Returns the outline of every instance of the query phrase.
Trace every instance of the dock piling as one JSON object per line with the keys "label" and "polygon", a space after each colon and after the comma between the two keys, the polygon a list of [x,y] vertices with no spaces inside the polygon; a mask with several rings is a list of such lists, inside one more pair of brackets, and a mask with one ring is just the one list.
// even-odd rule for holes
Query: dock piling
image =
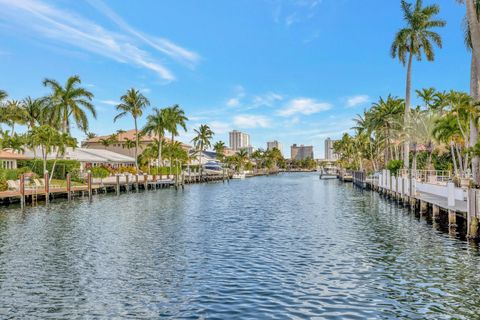
{"label": "dock piling", "polygon": [[69,173],[67,173],[66,177],[66,181],[67,197],[68,201],[71,201],[72,194],[71,189],[71,174]]}
{"label": "dock piling", "polygon": [[44,186],[45,196],[45,200],[48,205],[49,201],[49,174],[48,170],[45,170],[44,175]]}
{"label": "dock piling", "polygon": [[23,209],[25,206],[25,176],[26,175],[22,174],[20,176],[20,186],[21,208]]}
{"label": "dock piling", "polygon": [[92,199],[92,174],[91,170],[88,170],[87,173],[87,184],[88,194],[88,198],[91,203]]}

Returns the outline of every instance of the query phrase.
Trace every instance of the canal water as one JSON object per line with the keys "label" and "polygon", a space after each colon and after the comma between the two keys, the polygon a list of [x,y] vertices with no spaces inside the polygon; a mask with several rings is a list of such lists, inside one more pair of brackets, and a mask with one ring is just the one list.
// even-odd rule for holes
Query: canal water
{"label": "canal water", "polygon": [[107,195],[95,197],[92,204],[79,199],[70,204],[64,201],[25,210],[4,208],[0,213],[0,319],[142,318],[201,319],[448,319],[474,319],[480,314],[480,257],[476,247],[436,229],[407,210],[380,197],[376,193],[359,190],[335,180],[323,181],[314,174],[283,174],[278,176],[253,178],[242,181],[187,186],[184,191],[162,190],[117,196]]}

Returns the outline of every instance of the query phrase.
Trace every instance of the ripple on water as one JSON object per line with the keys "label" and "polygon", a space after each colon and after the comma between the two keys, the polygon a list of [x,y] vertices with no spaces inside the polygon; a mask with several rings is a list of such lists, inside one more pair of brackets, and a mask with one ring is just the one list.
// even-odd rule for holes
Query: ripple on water
{"label": "ripple on water", "polygon": [[99,196],[90,204],[84,201],[54,203],[47,207],[30,208],[23,213],[15,209],[7,209],[0,213],[0,318],[116,318],[251,319],[275,318],[284,319],[382,319],[399,318],[410,319],[475,318],[480,309],[478,265],[480,261],[476,249],[436,231],[401,208],[369,192],[363,192],[335,181],[322,181],[314,174],[287,174],[219,184],[191,185],[182,192],[163,190],[120,196]]}

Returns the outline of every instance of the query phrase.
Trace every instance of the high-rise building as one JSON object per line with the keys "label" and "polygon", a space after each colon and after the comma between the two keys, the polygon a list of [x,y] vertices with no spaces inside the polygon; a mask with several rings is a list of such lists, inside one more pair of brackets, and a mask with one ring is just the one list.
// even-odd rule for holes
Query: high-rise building
{"label": "high-rise building", "polygon": [[335,141],[329,138],[328,137],[325,141],[325,159],[328,160],[338,160],[338,156],[335,152],[333,145]]}
{"label": "high-rise building", "polygon": [[291,147],[291,159],[294,160],[300,160],[309,159],[314,159],[313,146],[306,146],[302,145],[298,146],[297,144],[293,144]]}
{"label": "high-rise building", "polygon": [[281,143],[276,140],[273,141],[267,142],[267,150],[271,150],[275,148],[279,150],[283,156],[283,147]]}
{"label": "high-rise building", "polygon": [[250,138],[249,134],[245,133],[235,130],[233,130],[233,131],[229,133],[229,145],[231,150],[237,151],[246,148],[250,147]]}

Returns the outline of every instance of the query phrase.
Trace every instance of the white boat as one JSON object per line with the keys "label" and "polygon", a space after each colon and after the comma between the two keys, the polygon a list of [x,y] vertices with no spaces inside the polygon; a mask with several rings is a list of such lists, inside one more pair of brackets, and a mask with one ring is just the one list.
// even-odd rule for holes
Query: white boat
{"label": "white boat", "polygon": [[325,166],[327,167],[322,167],[320,173],[320,179],[336,179],[337,177],[337,168],[332,166]]}
{"label": "white boat", "polygon": [[245,179],[246,176],[245,173],[235,173],[234,175],[233,173],[232,179]]}

